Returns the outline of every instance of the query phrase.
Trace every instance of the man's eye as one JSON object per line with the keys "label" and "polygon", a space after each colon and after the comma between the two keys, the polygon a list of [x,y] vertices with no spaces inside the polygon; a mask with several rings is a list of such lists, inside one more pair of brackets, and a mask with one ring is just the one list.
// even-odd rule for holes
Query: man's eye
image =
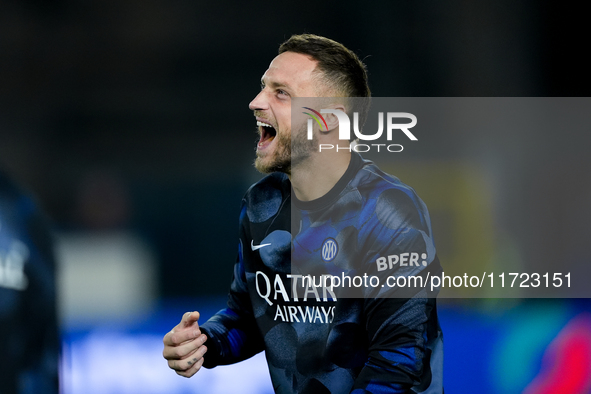
{"label": "man's eye", "polygon": [[287,96],[289,96],[289,94],[283,90],[279,89],[278,88],[277,93],[278,95]]}

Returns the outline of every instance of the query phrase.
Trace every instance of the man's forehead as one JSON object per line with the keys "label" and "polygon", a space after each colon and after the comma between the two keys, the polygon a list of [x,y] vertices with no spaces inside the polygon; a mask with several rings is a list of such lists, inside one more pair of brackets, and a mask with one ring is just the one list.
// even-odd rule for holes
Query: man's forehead
{"label": "man's forehead", "polygon": [[271,83],[291,86],[307,82],[311,80],[317,64],[317,61],[306,55],[292,52],[284,52],[273,59],[261,79],[261,82],[267,84]]}

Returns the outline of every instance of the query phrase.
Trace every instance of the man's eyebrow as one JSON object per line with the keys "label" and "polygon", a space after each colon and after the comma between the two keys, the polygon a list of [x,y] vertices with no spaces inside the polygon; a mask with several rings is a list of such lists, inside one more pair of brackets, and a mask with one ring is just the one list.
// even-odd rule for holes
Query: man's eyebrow
{"label": "man's eyebrow", "polygon": [[264,78],[261,78],[261,86],[268,86],[272,88],[284,88],[291,89],[290,85],[287,84],[283,82],[271,81],[270,81],[267,83],[266,84]]}

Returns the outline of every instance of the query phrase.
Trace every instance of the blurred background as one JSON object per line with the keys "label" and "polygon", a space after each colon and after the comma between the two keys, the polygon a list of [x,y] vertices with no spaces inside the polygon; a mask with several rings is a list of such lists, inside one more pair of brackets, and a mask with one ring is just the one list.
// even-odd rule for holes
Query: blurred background
{"label": "blurred background", "polygon": [[[61,374],[62,393],[271,393],[264,357],[260,355],[239,365],[206,370],[189,380],[175,376],[161,356],[161,339],[188,310],[200,310],[205,319],[223,306],[235,258],[239,203],[245,190],[260,177],[252,167],[256,137],[253,117],[247,106],[259,89],[259,80],[283,40],[296,33],[309,32],[333,38],[356,52],[367,63],[373,96],[428,97],[589,96],[586,24],[583,13],[567,4],[547,1],[353,2],[265,2],[162,0],[0,0],[0,163],[36,200],[54,224],[58,262],[58,305],[63,346]],[[590,169],[588,124],[574,134],[559,127],[552,136],[531,130],[524,135],[450,135],[423,151],[419,145],[403,152],[386,169],[414,187],[430,208],[440,259],[484,266],[493,259],[522,267],[551,267],[565,260],[588,265],[591,183],[585,171]],[[445,336],[445,387],[451,393],[591,393],[591,304],[588,299],[500,300],[446,300],[440,301],[440,317]],[[453,187],[436,187],[442,178],[452,180]]]}

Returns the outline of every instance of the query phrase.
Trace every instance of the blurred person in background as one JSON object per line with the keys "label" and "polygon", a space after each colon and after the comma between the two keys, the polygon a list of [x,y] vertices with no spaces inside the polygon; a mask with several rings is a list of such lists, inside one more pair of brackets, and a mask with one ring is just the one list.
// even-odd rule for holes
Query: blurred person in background
{"label": "blurred person in background", "polygon": [[[255,168],[268,176],[251,187],[243,199],[240,220],[239,254],[226,308],[199,327],[199,312],[187,312],[178,325],[165,335],[163,355],[172,369],[181,376],[190,377],[201,368],[238,362],[265,350],[274,390],[280,393],[442,393],[442,335],[437,316],[434,294],[423,291],[406,298],[343,298],[334,294],[327,297],[326,288],[300,287],[298,298],[291,270],[292,256],[298,264],[315,264],[347,271],[376,273],[376,257],[417,251],[428,259],[420,271],[441,270],[432,240],[429,218],[426,207],[413,190],[349,149],[318,153],[318,143],[338,144],[338,121],[329,115],[326,130],[317,132],[314,140],[306,140],[305,128],[291,131],[291,97],[370,97],[365,67],[355,54],[341,44],[327,38],[306,34],[293,36],[280,46],[279,53],[263,76],[261,91],[249,105],[256,118],[259,135]],[[398,275],[415,274],[409,270],[398,269]]]}
{"label": "blurred person in background", "polygon": [[58,380],[59,338],[56,313],[56,285],[55,265],[52,242],[48,227],[43,216],[30,198],[18,188],[6,174],[0,171],[0,394],[58,394]]}

